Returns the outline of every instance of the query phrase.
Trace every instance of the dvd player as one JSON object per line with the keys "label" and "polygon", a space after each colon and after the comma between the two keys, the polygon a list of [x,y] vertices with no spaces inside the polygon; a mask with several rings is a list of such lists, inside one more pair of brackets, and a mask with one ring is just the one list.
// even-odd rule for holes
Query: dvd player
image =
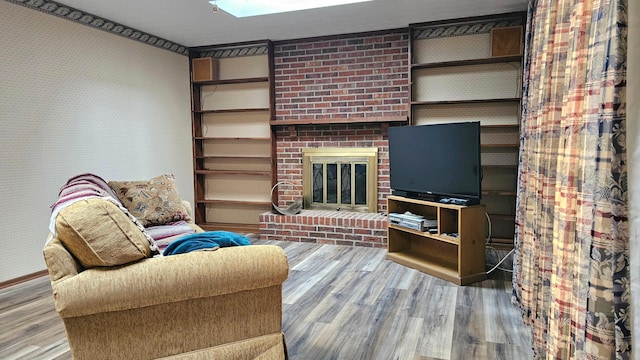
{"label": "dvd player", "polygon": [[424,216],[413,214],[409,212],[406,212],[402,214],[396,213],[389,213],[388,218],[389,223],[391,224],[416,230],[423,232],[428,230],[428,229],[437,227],[437,220],[433,219],[425,219]]}

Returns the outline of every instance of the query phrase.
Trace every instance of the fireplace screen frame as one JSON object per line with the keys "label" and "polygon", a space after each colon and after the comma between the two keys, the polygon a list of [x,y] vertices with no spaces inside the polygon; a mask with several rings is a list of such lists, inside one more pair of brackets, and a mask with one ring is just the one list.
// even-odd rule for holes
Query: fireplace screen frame
{"label": "fireplace screen frame", "polygon": [[[324,147],[322,148],[302,148],[303,160],[302,168],[303,174],[303,205],[305,209],[326,210],[340,210],[356,212],[364,212],[377,213],[378,181],[378,147],[350,148]],[[351,203],[342,203],[341,198],[341,179],[338,175],[337,198],[337,203],[327,203],[326,164],[337,164],[337,168],[340,169],[342,164],[366,164],[366,204],[355,204],[355,198],[356,198],[353,185],[349,187],[351,190]],[[313,201],[313,164],[323,164],[324,171],[323,182],[324,193],[322,202]],[[351,185],[354,183],[355,172],[351,171]]]}

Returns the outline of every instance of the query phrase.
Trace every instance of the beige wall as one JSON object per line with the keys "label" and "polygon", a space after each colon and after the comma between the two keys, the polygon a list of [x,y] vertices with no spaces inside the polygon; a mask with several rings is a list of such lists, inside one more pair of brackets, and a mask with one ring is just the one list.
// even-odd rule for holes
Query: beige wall
{"label": "beige wall", "polygon": [[167,172],[174,172],[181,196],[193,203],[193,188],[188,61],[186,57],[4,1],[0,1],[0,130],[0,200],[0,216],[3,224],[0,238],[0,282],[46,269],[41,250],[46,238],[51,204],[56,200],[58,190],[70,176],[85,172],[93,172],[108,180],[145,179]]}

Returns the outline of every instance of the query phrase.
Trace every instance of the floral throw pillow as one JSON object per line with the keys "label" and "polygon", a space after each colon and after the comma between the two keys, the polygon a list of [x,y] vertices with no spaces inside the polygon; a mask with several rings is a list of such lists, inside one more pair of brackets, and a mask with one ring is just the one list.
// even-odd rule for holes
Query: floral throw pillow
{"label": "floral throw pillow", "polygon": [[191,219],[186,208],[183,204],[175,184],[175,177],[171,174],[164,174],[146,181],[109,181],[109,185],[114,191],[123,204],[145,227],[155,225],[162,225],[181,220],[188,221]]}

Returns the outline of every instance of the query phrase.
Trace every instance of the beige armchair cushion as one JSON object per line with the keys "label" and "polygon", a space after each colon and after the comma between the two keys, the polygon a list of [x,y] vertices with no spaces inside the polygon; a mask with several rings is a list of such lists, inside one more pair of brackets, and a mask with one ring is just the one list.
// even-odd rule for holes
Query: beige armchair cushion
{"label": "beige armchair cushion", "polygon": [[61,242],[85,268],[120,265],[136,261],[150,256],[151,252],[149,241],[144,234],[126,214],[116,205],[111,201],[99,198],[91,198],[75,202],[60,211],[56,219],[56,231]]}

